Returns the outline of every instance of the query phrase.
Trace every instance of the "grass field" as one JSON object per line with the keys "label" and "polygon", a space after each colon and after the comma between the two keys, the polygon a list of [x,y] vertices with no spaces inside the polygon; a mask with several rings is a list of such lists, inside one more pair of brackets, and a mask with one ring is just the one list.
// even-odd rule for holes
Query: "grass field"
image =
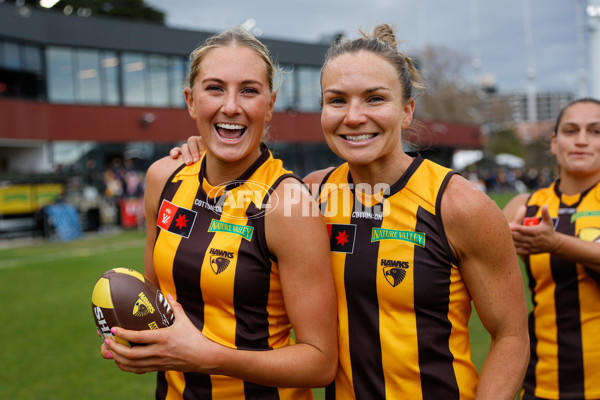
{"label": "grass field", "polygon": [[[136,231],[125,231],[117,234],[89,236],[81,240],[65,243],[46,243],[11,249],[0,249],[0,302],[4,307],[0,315],[0,358],[2,365],[0,372],[0,399],[24,400],[81,399],[154,399],[155,374],[138,375],[121,372],[112,361],[103,360],[99,355],[100,340],[96,334],[91,308],[91,293],[95,282],[104,271],[113,267],[128,267],[143,271],[144,233]],[[475,363],[480,369],[491,341],[475,314],[471,322],[473,357]],[[496,198],[501,207],[509,196]],[[323,390],[315,390],[316,399],[322,398]]]}

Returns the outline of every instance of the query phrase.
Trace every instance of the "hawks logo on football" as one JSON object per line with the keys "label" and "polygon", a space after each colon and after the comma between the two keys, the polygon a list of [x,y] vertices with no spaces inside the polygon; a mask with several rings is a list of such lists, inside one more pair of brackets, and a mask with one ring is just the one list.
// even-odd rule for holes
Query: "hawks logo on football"
{"label": "hawks logo on football", "polygon": [[134,305],[132,315],[139,317],[154,313],[156,311],[144,293],[142,291],[139,295],[138,299]]}
{"label": "hawks logo on football", "polygon": [[408,262],[404,261],[389,260],[383,259],[381,261],[381,265],[384,266],[383,271],[384,276],[388,282],[393,287],[395,287],[401,283],[404,279],[406,275],[407,271],[409,267]]}

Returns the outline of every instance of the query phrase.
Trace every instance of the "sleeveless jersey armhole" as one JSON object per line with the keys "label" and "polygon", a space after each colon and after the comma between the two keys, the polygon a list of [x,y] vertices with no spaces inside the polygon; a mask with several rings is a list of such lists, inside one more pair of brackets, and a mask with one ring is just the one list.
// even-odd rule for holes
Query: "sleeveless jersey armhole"
{"label": "sleeveless jersey armhole", "polygon": [[[275,255],[272,254],[269,249],[266,238],[266,232],[264,224],[265,222],[265,218],[258,219],[258,223],[262,225],[257,231],[261,233],[259,239],[259,246],[261,251],[265,258],[277,263],[278,261]],[[304,183],[301,178],[291,173],[287,173],[280,176],[273,184],[269,189],[262,201],[262,208],[265,209],[267,203],[271,195],[283,180],[289,178],[293,178],[300,182],[303,186],[307,187]]]}
{"label": "sleeveless jersey armhole", "polygon": [[448,185],[450,178],[458,173],[452,170],[447,173],[442,182],[438,193],[435,206],[436,210],[436,220],[440,234],[443,240],[443,245],[450,261],[453,264],[460,268],[459,261],[456,257],[451,247],[447,237],[443,223],[442,217],[441,206],[442,197]]}

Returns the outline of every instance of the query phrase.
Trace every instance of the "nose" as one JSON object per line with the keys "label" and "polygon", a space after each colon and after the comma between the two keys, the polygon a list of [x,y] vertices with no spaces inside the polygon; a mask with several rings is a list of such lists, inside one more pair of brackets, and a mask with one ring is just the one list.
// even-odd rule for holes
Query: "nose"
{"label": "nose", "polygon": [[367,122],[367,118],[364,112],[363,105],[358,101],[351,101],[348,106],[346,116],[345,114],[344,123],[349,126],[357,126],[363,124]]}
{"label": "nose", "polygon": [[575,139],[575,143],[578,145],[579,145],[583,146],[588,144],[588,135],[586,130],[585,127],[582,127],[577,134]]}
{"label": "nose", "polygon": [[229,116],[234,115],[239,113],[240,107],[239,100],[237,94],[229,92],[224,95],[223,102],[221,109],[224,114]]}

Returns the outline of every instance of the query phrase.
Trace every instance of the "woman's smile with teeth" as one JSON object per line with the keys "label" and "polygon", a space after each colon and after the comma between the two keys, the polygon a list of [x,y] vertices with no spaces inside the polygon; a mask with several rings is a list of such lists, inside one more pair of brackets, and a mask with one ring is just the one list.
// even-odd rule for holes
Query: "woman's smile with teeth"
{"label": "woman's smile with teeth", "polygon": [[237,139],[242,136],[246,129],[246,126],[242,125],[235,124],[221,123],[217,123],[215,126],[218,133],[221,138],[231,140]]}
{"label": "woman's smile with teeth", "polygon": [[345,140],[352,141],[366,141],[376,136],[376,134],[362,134],[358,135],[342,135],[342,136]]}

